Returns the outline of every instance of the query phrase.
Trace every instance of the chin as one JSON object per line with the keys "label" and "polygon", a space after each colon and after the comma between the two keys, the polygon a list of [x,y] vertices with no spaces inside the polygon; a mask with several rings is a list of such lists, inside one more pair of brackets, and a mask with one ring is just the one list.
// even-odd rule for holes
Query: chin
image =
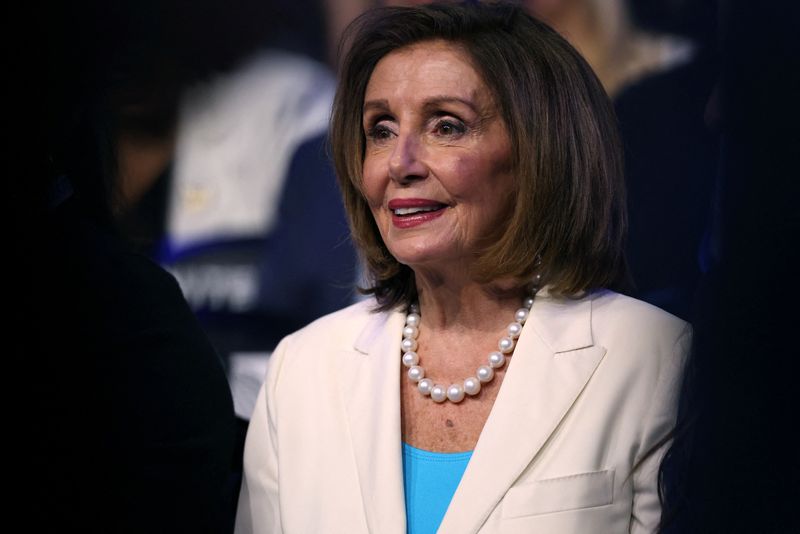
{"label": "chin", "polygon": [[450,266],[454,267],[458,265],[463,266],[468,261],[463,255],[455,254],[451,251],[445,251],[427,248],[423,250],[415,250],[411,251],[405,250],[391,251],[397,261],[409,267],[413,270],[429,268],[437,268],[446,269]]}

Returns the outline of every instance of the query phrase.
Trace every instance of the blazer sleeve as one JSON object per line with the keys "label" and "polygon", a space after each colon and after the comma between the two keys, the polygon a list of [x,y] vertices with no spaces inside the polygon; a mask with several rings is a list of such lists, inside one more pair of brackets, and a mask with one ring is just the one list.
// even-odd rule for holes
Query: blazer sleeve
{"label": "blazer sleeve", "polygon": [[239,499],[234,530],[235,534],[279,534],[283,532],[281,523],[279,485],[279,469],[276,430],[276,393],[277,379],[287,348],[288,338],[282,341],[270,357],[265,383],[260,390],[247,432],[244,451],[242,484]]}
{"label": "blazer sleeve", "polygon": [[671,442],[670,432],[674,429],[677,411],[677,404],[684,366],[691,345],[692,333],[691,325],[687,323],[674,342],[669,357],[662,362],[652,400],[644,425],[643,432],[635,462],[636,468],[632,474],[633,490],[633,500],[630,534],[649,534],[657,531],[661,516],[661,505],[658,493],[658,472],[660,463]]}

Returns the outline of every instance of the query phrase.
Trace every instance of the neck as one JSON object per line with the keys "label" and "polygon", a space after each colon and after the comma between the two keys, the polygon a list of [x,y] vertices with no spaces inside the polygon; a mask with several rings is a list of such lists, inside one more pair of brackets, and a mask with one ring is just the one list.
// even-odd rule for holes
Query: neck
{"label": "neck", "polygon": [[494,332],[500,327],[506,326],[515,310],[519,308],[524,291],[518,282],[508,281],[486,284],[479,283],[464,277],[448,277],[434,276],[428,273],[416,272],[415,275],[421,313],[426,328],[433,331],[454,330],[468,330],[474,333],[481,332]]}

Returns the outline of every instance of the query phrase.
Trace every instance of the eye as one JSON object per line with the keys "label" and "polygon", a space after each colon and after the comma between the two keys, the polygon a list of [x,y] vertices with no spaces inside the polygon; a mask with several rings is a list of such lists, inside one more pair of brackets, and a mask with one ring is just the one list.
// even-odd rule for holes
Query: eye
{"label": "eye", "polygon": [[374,125],[366,129],[365,134],[369,140],[375,143],[380,143],[389,139],[395,134],[386,122],[379,122]]}
{"label": "eye", "polygon": [[434,126],[434,131],[437,135],[445,137],[453,137],[457,138],[466,133],[466,126],[460,121],[450,118],[445,119],[438,119]]}

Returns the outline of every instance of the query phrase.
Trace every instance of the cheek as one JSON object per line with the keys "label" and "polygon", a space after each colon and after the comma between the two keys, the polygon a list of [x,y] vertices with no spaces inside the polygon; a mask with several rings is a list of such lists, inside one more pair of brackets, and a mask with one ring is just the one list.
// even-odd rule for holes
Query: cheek
{"label": "cheek", "polygon": [[485,177],[485,169],[481,168],[482,161],[470,154],[466,153],[461,155],[444,158],[433,168],[434,174],[438,177],[450,196],[457,202],[469,201],[478,195],[476,190],[484,185],[481,177]]}
{"label": "cheek", "polygon": [[453,177],[452,193],[465,201],[484,203],[494,199],[498,199],[508,194],[513,182],[510,178],[509,167],[506,154],[498,152],[490,157],[484,155],[476,157],[464,156],[453,160],[448,171],[448,175]]}
{"label": "cheek", "polygon": [[460,176],[459,185],[463,203],[471,205],[467,213],[471,221],[469,225],[478,225],[480,233],[497,231],[506,219],[513,208],[516,186],[506,152],[498,150],[489,157],[462,158],[454,170],[454,176]]}
{"label": "cheek", "polygon": [[383,196],[385,187],[382,184],[378,174],[375,171],[375,166],[366,159],[362,168],[362,192],[373,211],[382,204]]}

